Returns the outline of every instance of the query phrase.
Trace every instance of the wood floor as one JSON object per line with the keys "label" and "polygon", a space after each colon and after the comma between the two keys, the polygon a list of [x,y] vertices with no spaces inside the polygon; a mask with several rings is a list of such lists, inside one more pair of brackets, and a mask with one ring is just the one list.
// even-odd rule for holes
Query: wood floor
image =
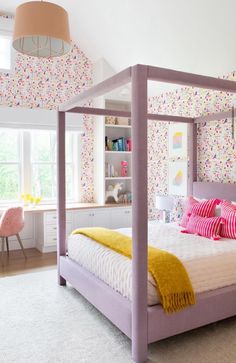
{"label": "wood floor", "polygon": [[9,258],[5,252],[4,266],[0,265],[0,278],[2,277],[14,275],[31,272],[36,272],[42,270],[48,269],[55,268],[56,264],[56,252],[47,253],[41,254],[35,247],[30,249],[26,249],[27,260],[25,260],[21,250],[11,251],[10,252]]}

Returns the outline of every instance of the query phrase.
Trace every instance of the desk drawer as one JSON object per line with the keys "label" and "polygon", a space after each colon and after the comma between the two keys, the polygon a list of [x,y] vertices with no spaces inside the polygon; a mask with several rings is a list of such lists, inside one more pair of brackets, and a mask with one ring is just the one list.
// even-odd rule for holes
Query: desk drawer
{"label": "desk drawer", "polygon": [[[49,237],[49,240],[57,241],[57,226],[53,225],[46,225],[44,231],[44,236],[45,242]],[[71,233],[73,229],[72,224],[73,223],[67,223],[66,226],[66,237]]]}
{"label": "desk drawer", "polygon": [[48,212],[44,213],[44,220],[46,225],[48,225],[52,224],[56,225],[57,221],[57,217],[56,212]]}
{"label": "desk drawer", "polygon": [[44,245],[47,246],[53,246],[57,244],[57,237],[56,233],[54,234],[49,234],[45,235]]}
{"label": "desk drawer", "polygon": [[45,225],[45,234],[55,234],[55,236],[57,232],[57,228],[56,224],[47,224],[49,225]]}
{"label": "desk drawer", "polygon": [[[53,224],[56,225],[57,223],[57,213],[55,212],[47,212],[45,213],[44,214],[44,223],[47,225]],[[70,212],[66,212],[66,220],[67,222],[71,222],[72,220],[72,212],[68,211]]]}

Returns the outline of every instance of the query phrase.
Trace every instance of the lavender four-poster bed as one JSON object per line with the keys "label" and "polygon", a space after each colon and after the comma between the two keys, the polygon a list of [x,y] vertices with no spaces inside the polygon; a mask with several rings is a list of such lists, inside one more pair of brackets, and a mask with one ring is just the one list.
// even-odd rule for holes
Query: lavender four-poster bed
{"label": "lavender four-poster bed", "polygon": [[[197,150],[196,146],[197,128],[197,123],[226,118],[232,115],[228,112],[194,119],[187,117],[153,114],[147,114],[147,88],[148,80],[178,84],[227,92],[236,93],[236,82],[143,65],[136,65],[128,68],[77,96],[59,108],[57,133],[58,139],[58,274],[60,285],[66,285],[66,280],[132,340],[132,358],[137,363],[142,363],[146,361],[148,344],[170,336],[232,316],[236,314],[236,284],[199,294],[195,305],[173,314],[167,315],[160,304],[148,306],[147,301],[147,242],[148,237],[147,154],[147,120],[157,120],[169,122],[184,122],[190,125],[190,142],[192,146],[190,154],[190,164],[189,187],[194,196],[201,198],[221,197],[230,200],[235,200],[236,194],[236,186],[228,184],[197,182]],[[133,195],[132,214],[132,246],[133,250],[132,265],[132,301],[128,300],[82,266],[71,259],[66,255],[65,180],[65,120],[67,112],[80,113],[95,115],[105,115],[127,117],[132,117],[132,142],[133,146],[132,159],[132,191]],[[76,106],[87,100],[104,94],[129,82],[132,86],[132,93],[131,112],[83,107]]]}

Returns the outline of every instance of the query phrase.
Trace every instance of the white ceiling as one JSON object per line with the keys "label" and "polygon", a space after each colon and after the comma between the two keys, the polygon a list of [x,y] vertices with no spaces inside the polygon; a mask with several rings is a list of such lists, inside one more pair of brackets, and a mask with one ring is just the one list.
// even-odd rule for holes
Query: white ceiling
{"label": "white ceiling", "polygon": [[[115,0],[51,0],[56,3],[63,6],[69,13],[71,28],[71,36],[79,45],[93,62],[103,57],[117,71],[134,64],[139,63],[150,64],[163,67],[203,74],[216,76],[226,74],[236,69],[236,0]],[[17,5],[23,2],[19,0],[0,0],[0,10],[14,12]]]}

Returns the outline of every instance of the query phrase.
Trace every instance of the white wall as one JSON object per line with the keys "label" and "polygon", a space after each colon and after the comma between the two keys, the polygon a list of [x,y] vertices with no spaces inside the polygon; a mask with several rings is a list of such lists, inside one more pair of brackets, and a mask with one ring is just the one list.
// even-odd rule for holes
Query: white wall
{"label": "white wall", "polygon": [[[0,127],[10,127],[26,129],[32,128],[47,129],[55,129],[57,121],[57,110],[35,109],[29,109],[20,107],[14,108],[1,106],[0,109]],[[71,113],[66,115],[66,124],[68,130],[83,131],[83,116],[75,113]]]}

